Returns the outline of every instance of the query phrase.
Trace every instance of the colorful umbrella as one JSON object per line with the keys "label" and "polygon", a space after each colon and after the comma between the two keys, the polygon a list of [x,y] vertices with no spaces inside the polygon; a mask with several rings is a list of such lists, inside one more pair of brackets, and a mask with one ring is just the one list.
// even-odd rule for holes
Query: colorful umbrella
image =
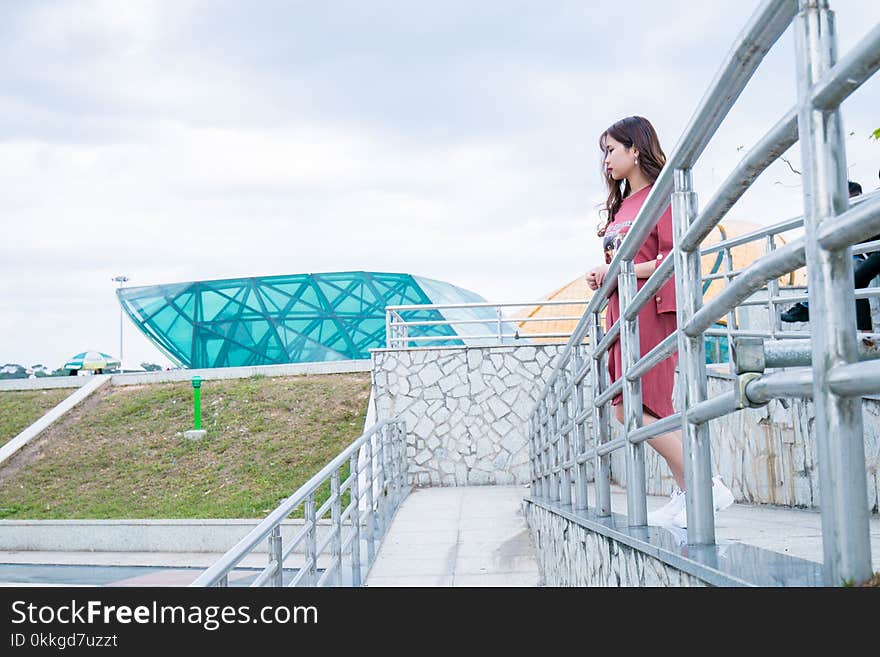
{"label": "colorful umbrella", "polygon": [[108,369],[120,366],[120,361],[108,354],[96,351],[85,351],[73,356],[67,361],[63,367],[68,370],[87,370]]}

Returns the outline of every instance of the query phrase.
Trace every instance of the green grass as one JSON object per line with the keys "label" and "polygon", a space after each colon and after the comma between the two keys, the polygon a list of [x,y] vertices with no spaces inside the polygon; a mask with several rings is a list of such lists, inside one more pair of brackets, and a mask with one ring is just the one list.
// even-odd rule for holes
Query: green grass
{"label": "green grass", "polygon": [[[54,519],[61,518],[252,518],[265,516],[362,433],[370,386],[369,373],[211,381],[202,383],[202,428],[209,432],[201,441],[188,441],[181,433],[192,427],[192,390],[190,382],[106,388],[74,410],[0,470],[0,518]],[[318,503],[327,498],[326,485]],[[347,477],[347,466],[340,474]]]}
{"label": "green grass", "polygon": [[67,397],[75,392],[77,388],[63,388],[61,389],[18,391],[6,391],[0,392],[0,446],[9,441]]}

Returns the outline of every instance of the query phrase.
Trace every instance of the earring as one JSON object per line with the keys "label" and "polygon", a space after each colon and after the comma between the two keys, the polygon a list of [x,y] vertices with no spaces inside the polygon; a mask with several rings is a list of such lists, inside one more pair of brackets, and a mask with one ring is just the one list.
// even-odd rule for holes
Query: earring
{"label": "earring", "polygon": [[638,165],[638,158],[636,158],[638,157],[634,158],[634,165]]}

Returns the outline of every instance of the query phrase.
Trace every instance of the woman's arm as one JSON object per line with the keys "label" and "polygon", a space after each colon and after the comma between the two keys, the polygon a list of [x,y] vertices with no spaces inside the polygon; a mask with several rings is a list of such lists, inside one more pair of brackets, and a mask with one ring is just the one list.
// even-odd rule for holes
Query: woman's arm
{"label": "woman's arm", "polygon": [[657,264],[656,260],[635,264],[634,269],[637,279],[647,279],[652,275],[656,268]]}
{"label": "woman's arm", "polygon": [[[608,265],[600,265],[587,273],[586,278],[588,286],[593,290],[598,289],[603,283],[608,270]],[[637,279],[646,279],[650,277],[656,269],[657,261],[648,261],[650,262],[639,263],[634,265],[634,269]]]}

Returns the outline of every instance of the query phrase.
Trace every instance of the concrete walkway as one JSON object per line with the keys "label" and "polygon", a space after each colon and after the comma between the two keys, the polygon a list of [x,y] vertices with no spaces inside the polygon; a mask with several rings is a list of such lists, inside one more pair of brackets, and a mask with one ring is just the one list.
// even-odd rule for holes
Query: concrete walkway
{"label": "concrete walkway", "polygon": [[[735,504],[716,515],[716,542],[720,544],[727,542],[737,542],[820,563],[824,561],[822,544],[821,517],[818,511],[767,505],[747,504]],[[869,522],[871,544],[872,564],[875,571],[880,571],[880,517],[872,515]],[[626,515],[626,490],[614,485],[612,489],[612,512]],[[648,511],[659,509],[668,501],[667,497],[647,496]],[[683,547],[687,540],[686,531],[667,526]]]}
{"label": "concrete walkway", "polygon": [[522,486],[478,486],[414,489],[399,509],[366,580],[365,586],[539,586],[540,580],[534,549],[522,513],[522,500],[529,490]]}

